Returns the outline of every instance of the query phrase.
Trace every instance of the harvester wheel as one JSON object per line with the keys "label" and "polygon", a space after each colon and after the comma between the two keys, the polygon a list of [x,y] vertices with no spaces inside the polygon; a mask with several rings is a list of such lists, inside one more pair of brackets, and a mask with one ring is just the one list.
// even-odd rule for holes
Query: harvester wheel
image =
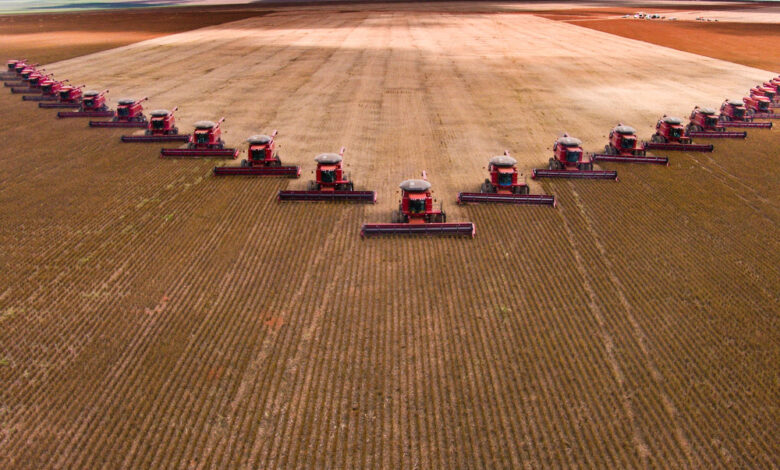
{"label": "harvester wheel", "polygon": [[548,167],[551,170],[557,170],[558,168],[558,164],[559,162],[555,159],[550,157]]}
{"label": "harvester wheel", "polygon": [[402,215],[400,211],[396,210],[392,212],[391,221],[391,223],[402,223]]}
{"label": "harvester wheel", "polygon": [[354,191],[354,187],[352,182],[348,182],[350,183],[345,184],[345,190],[348,191]]}
{"label": "harvester wheel", "polygon": [[250,166],[249,161],[245,159],[244,159],[242,160],[241,161],[241,167],[246,168]]}
{"label": "harvester wheel", "polygon": [[651,142],[656,143],[663,143],[665,142],[665,138],[659,134],[657,133],[651,137]]}
{"label": "harvester wheel", "polygon": [[309,181],[307,190],[310,191],[317,191],[319,190],[318,183],[317,185],[316,181]]}
{"label": "harvester wheel", "polygon": [[488,186],[488,182],[486,181],[481,184],[480,191],[482,193],[488,193],[489,191]]}

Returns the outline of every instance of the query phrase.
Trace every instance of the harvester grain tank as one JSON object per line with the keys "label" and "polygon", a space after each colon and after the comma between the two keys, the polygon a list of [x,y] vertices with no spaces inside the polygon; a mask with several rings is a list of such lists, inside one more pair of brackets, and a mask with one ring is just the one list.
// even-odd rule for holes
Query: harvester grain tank
{"label": "harvester grain tank", "polygon": [[113,117],[115,112],[109,109],[106,100],[106,94],[109,90],[101,91],[85,91],[82,97],[80,109],[73,112],[65,111],[56,113],[58,118],[70,118],[93,117]]}
{"label": "harvester grain tank", "polygon": [[605,146],[604,153],[591,155],[594,161],[618,162],[623,163],[651,163],[668,165],[668,157],[658,156],[647,156],[645,147],[639,143],[636,134],[636,130],[632,127],[623,124],[619,124],[609,133],[609,141]]}
{"label": "harvester grain tank", "polygon": [[747,133],[743,131],[742,132],[734,131],[727,131],[720,121],[717,113],[714,109],[710,108],[696,106],[692,111],[689,118],[690,122],[686,125],[685,134],[691,137],[720,138],[739,138],[743,139],[747,137]]}
{"label": "harvester grain tank", "polygon": [[188,141],[187,148],[162,148],[160,156],[162,158],[236,158],[238,154],[238,150],[233,148],[224,148],[224,142],[221,137],[222,134],[221,125],[225,120],[223,116],[219,121],[215,122],[209,121],[199,121],[195,123],[195,129]]}
{"label": "harvester grain tank", "polygon": [[480,188],[480,192],[460,192],[456,201],[460,204],[469,203],[500,203],[556,206],[554,195],[531,195],[529,188],[525,182],[519,180],[520,174],[516,166],[518,162],[508,154],[506,150],[504,154],[490,159],[488,169],[490,177],[485,179]]}
{"label": "harvester grain tank", "polygon": [[86,85],[75,86],[69,85],[63,85],[58,92],[58,98],[56,102],[46,102],[38,103],[39,108],[80,108],[82,104],[82,99],[83,95],[82,90]]}
{"label": "harvester grain tank", "polygon": [[423,174],[423,179],[404,180],[400,185],[402,196],[398,210],[393,212],[391,223],[377,224],[363,224],[360,235],[365,237],[385,235],[407,235],[412,234],[435,235],[474,236],[475,229],[473,223],[468,222],[454,223],[446,223],[446,213],[440,208],[434,208],[434,201],[431,192],[431,185]]}
{"label": "harvester grain tank", "polygon": [[582,149],[582,142],[578,139],[569,136],[565,134],[556,140],[553,147],[553,157],[549,159],[548,165],[548,169],[533,169],[532,179],[541,178],[595,179],[606,179],[617,180],[617,171],[593,170],[593,160],[588,157],[586,157]]}
{"label": "harvester grain tank", "polygon": [[668,116],[664,115],[656,124],[656,131],[651,138],[651,141],[644,144],[646,149],[658,149],[676,151],[685,151],[712,152],[715,147],[711,144],[693,144],[691,136],[686,135],[680,118]]}
{"label": "harvester grain tank", "polygon": [[338,153],[325,153],[317,155],[314,160],[317,164],[315,180],[309,182],[307,191],[293,190],[283,190],[278,192],[278,200],[283,201],[341,201],[365,203],[376,203],[376,195],[374,191],[355,191],[353,183],[343,171],[342,163],[345,147]]}
{"label": "harvester grain tank", "polygon": [[747,114],[747,111],[742,101],[732,100],[727,99],[721,105],[719,118],[724,127],[749,128],[772,128],[772,122],[753,122],[753,118]]}
{"label": "harvester grain tank", "polygon": [[126,143],[131,142],[189,142],[191,136],[184,134],[179,134],[175,119],[174,113],[179,108],[175,107],[171,110],[163,109],[154,110],[150,112],[150,118],[144,135],[121,136],[121,141]]}
{"label": "harvester grain tank", "polygon": [[113,119],[109,121],[89,121],[90,127],[115,128],[143,128],[147,127],[147,118],[143,113],[143,107],[142,103],[149,98],[145,97],[139,100],[131,99],[120,99]]}
{"label": "harvester grain tank", "polygon": [[237,167],[233,166],[227,166],[215,167],[213,171],[216,176],[275,176],[292,178],[296,178],[300,176],[300,168],[297,166],[284,166],[276,150],[276,143],[275,138],[278,132],[276,130],[270,135],[261,134],[252,136],[247,139],[248,144],[247,159],[241,161],[241,165]]}

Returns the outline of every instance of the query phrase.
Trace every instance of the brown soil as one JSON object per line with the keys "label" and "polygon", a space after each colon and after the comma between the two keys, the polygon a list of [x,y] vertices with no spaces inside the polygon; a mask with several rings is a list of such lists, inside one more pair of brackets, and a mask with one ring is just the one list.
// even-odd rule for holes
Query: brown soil
{"label": "brown soil", "polygon": [[[778,174],[777,130],[751,131],[747,141],[716,142],[713,154],[669,152],[670,166],[615,165],[621,181],[543,181],[532,191],[556,194],[560,207],[455,206],[456,191],[478,189],[488,157],[509,149],[526,171],[545,164],[553,138],[565,129],[583,139],[587,150],[598,150],[617,120],[636,126],[644,139],[661,113],[686,114],[694,104],[713,106],[765,77],[765,72],[646,44],[639,55],[634,41],[530,15],[474,13],[469,5],[451,5],[456,14],[404,11],[290,10],[50,64],[58,75],[112,90],[111,97],[150,95],[149,108],[180,105],[179,127],[188,131],[195,120],[226,115],[227,144],[243,147],[246,135],[278,128],[283,161],[303,166],[302,179],[213,178],[211,168],[222,161],[160,160],[159,145],[120,144],[121,130],[89,129],[83,120],[60,120],[0,88],[0,136],[6,145],[0,166],[0,469],[55,468],[773,468],[780,450],[776,437],[778,341],[780,184]],[[426,170],[451,220],[475,221],[477,238],[359,239],[360,223],[386,221],[397,202],[397,182]],[[376,206],[279,203],[277,190],[304,187],[314,167],[313,155],[342,147],[356,188],[378,190]]]}
{"label": "brown soil", "polygon": [[780,63],[780,24],[712,23],[704,23],[684,21],[671,22],[667,21],[646,21],[626,19],[609,19],[605,20],[569,21],[576,25],[680,50],[771,71],[777,71]]}

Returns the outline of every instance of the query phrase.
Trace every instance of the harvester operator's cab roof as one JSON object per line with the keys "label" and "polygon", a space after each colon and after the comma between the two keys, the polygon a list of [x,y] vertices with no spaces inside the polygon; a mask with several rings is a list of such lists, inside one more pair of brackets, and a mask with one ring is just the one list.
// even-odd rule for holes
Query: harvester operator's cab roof
{"label": "harvester operator's cab roof", "polygon": [[340,163],[342,160],[342,156],[338,154],[334,153],[323,153],[315,157],[315,161],[319,164],[326,165],[334,165]]}
{"label": "harvester operator's cab roof", "polygon": [[136,101],[137,100],[125,98],[123,99],[118,100],[118,104],[121,105],[128,106],[133,105]]}
{"label": "harvester operator's cab roof", "polygon": [[247,142],[251,145],[267,145],[273,140],[271,136],[260,134],[256,135],[248,137]]}
{"label": "harvester operator's cab roof", "polygon": [[636,133],[636,131],[633,127],[624,125],[620,125],[614,128],[614,132],[615,132],[622,135],[631,135]]}
{"label": "harvester operator's cab roof", "polygon": [[203,121],[197,121],[194,125],[196,129],[203,130],[209,130],[214,128],[218,125],[216,123],[212,121],[205,120]]}
{"label": "harvester operator's cab roof", "polygon": [[743,104],[741,101],[735,100],[727,100],[727,103],[732,106],[736,107],[740,107],[744,105]]}
{"label": "harvester operator's cab roof", "polygon": [[669,125],[680,125],[682,124],[682,120],[680,118],[674,117],[666,116],[661,120],[665,123]]}
{"label": "harvester operator's cab roof", "polygon": [[[165,117],[169,115],[171,111],[164,109],[158,109],[156,110],[152,110],[149,114],[153,117]],[[121,100],[120,103],[121,105]]]}
{"label": "harvester operator's cab roof", "polygon": [[566,147],[578,147],[582,145],[582,141],[579,139],[572,137],[568,136],[564,136],[564,137],[559,138],[556,143]]}
{"label": "harvester operator's cab roof", "polygon": [[91,97],[100,95],[100,92],[98,91],[93,90],[89,90],[84,92],[83,91],[83,96],[87,97]]}
{"label": "harvester operator's cab roof", "polygon": [[501,156],[496,156],[490,159],[489,163],[494,166],[504,168],[509,167],[513,167],[518,163],[515,159],[507,155],[499,155]]}
{"label": "harvester operator's cab roof", "polygon": [[415,179],[411,179],[403,181],[399,186],[402,190],[408,192],[424,192],[429,190],[432,185],[428,181]]}
{"label": "harvester operator's cab roof", "polygon": [[712,115],[716,114],[716,111],[714,109],[706,107],[702,107],[704,108],[699,108],[699,112],[702,114],[707,115]]}

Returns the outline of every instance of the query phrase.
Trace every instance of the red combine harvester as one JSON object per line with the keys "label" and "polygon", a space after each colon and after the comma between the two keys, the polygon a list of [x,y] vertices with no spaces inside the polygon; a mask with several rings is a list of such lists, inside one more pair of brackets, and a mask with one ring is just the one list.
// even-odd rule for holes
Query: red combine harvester
{"label": "red combine harvester", "polygon": [[730,100],[726,99],[721,106],[719,119],[724,127],[751,128],[772,128],[772,122],[752,122],[753,118],[747,115],[747,111],[742,101]]}
{"label": "red combine harvester", "polygon": [[770,99],[764,95],[755,95],[751,93],[751,96],[743,98],[744,105],[748,116],[752,119],[780,119],[780,114],[772,113],[771,108],[770,110],[771,103]]}
{"label": "red combine harvester", "polygon": [[115,117],[115,112],[109,109],[106,103],[106,94],[108,90],[102,91],[87,91],[83,93],[81,104],[79,111],[71,112],[66,111],[57,113],[57,118],[70,118],[93,117]]}
{"label": "red combine harvester", "polygon": [[668,157],[656,156],[646,156],[646,150],[644,146],[639,144],[636,134],[636,130],[632,127],[620,124],[612,129],[609,135],[609,142],[605,147],[604,154],[592,154],[592,160],[597,161],[617,162],[626,163],[651,163],[668,165]]}
{"label": "red combine harvester", "polygon": [[681,119],[664,115],[656,124],[656,133],[651,137],[651,141],[644,144],[646,149],[678,150],[684,151],[712,152],[715,147],[711,144],[692,144],[692,137],[685,135]]}
{"label": "red combine harvester", "polygon": [[488,169],[490,177],[483,182],[479,193],[459,192],[457,202],[458,204],[471,203],[502,203],[556,206],[555,196],[551,195],[529,195],[529,188],[525,182],[518,181],[519,173],[516,167],[517,161],[509,155],[507,150],[503,155],[490,158]]}
{"label": "red combine harvester", "polygon": [[711,108],[701,108],[697,106],[692,111],[690,117],[690,122],[686,125],[685,134],[690,137],[721,138],[747,138],[747,132],[727,131],[722,125],[715,110]]}
{"label": "red combine harvester", "polygon": [[42,72],[36,71],[27,76],[27,85],[23,87],[15,87],[11,88],[11,94],[39,94],[42,92],[41,87],[42,82],[46,80],[54,74],[45,74]]}
{"label": "red combine harvester", "polygon": [[762,85],[758,85],[758,86],[751,88],[748,95],[755,96],[762,96],[767,98],[770,103],[775,101],[777,97],[776,89],[773,87],[769,87]]}
{"label": "red combine harvester", "polygon": [[301,169],[297,166],[282,166],[278,153],[276,153],[276,146],[275,137],[277,133],[276,130],[270,135],[254,135],[247,139],[249,145],[247,155],[247,159],[241,161],[241,165],[238,167],[229,166],[215,167],[213,171],[215,176],[276,176],[292,178],[299,178]]}
{"label": "red combine harvester", "polygon": [[414,234],[439,235],[474,236],[475,231],[474,224],[469,222],[457,223],[446,223],[446,215],[440,207],[437,211],[433,206],[434,201],[430,190],[431,186],[423,172],[423,180],[404,180],[400,185],[402,196],[398,211],[394,211],[392,217],[392,223],[378,224],[364,224],[361,229],[361,236],[398,235]]}
{"label": "red combine harvester", "polygon": [[548,177],[555,178],[602,179],[608,179],[617,180],[617,171],[593,170],[593,160],[589,159],[585,160],[580,140],[564,134],[563,136],[557,139],[553,147],[554,157],[549,159],[548,169],[533,169],[532,179]]}
{"label": "red combine harvester", "polygon": [[40,85],[41,91],[41,95],[23,95],[21,100],[28,101],[57,101],[59,92],[68,81],[67,80],[61,81],[54,80],[49,78],[42,81]]}
{"label": "red combine harvester", "polygon": [[119,99],[116,113],[111,121],[89,121],[89,127],[114,128],[143,128],[147,127],[147,119],[143,112],[143,108],[142,103],[149,98],[145,97],[139,100],[129,99]]}
{"label": "red combine harvester", "polygon": [[126,143],[133,142],[189,142],[191,136],[187,135],[179,134],[175,122],[174,112],[179,108],[176,107],[171,110],[159,109],[150,112],[151,119],[149,120],[147,128],[144,135],[121,136],[121,141]]}
{"label": "red combine harvester", "polygon": [[160,158],[199,158],[204,157],[209,158],[236,158],[239,150],[231,148],[224,148],[224,142],[221,137],[222,133],[221,127],[221,123],[226,120],[223,116],[218,122],[206,121],[199,121],[195,123],[195,129],[188,141],[187,148],[183,149],[179,148],[162,148]]}
{"label": "red combine harvester", "polygon": [[23,66],[21,67],[27,66],[26,59],[12,59],[7,61],[7,70],[0,75],[0,80],[7,81],[18,80],[19,75],[17,71],[17,66]]}
{"label": "red combine harvester", "polygon": [[17,67],[18,77],[16,77],[15,81],[5,81],[4,86],[9,88],[26,87],[28,86],[29,79],[32,74],[42,72],[46,69],[36,69],[35,66],[31,66],[25,65],[20,71]]}
{"label": "red combine harvester", "polygon": [[85,85],[76,86],[68,85],[63,85],[57,93],[59,99],[55,102],[46,102],[37,104],[41,108],[80,108],[82,101],[82,89]]}
{"label": "red combine harvester", "polygon": [[376,203],[376,195],[374,191],[354,191],[353,183],[343,171],[342,166],[343,154],[346,148],[342,148],[339,154],[331,153],[320,154],[314,158],[317,164],[316,173],[316,179],[308,183],[308,190],[304,191],[294,190],[284,190],[278,192],[278,200],[283,201],[342,201],[368,203]]}

